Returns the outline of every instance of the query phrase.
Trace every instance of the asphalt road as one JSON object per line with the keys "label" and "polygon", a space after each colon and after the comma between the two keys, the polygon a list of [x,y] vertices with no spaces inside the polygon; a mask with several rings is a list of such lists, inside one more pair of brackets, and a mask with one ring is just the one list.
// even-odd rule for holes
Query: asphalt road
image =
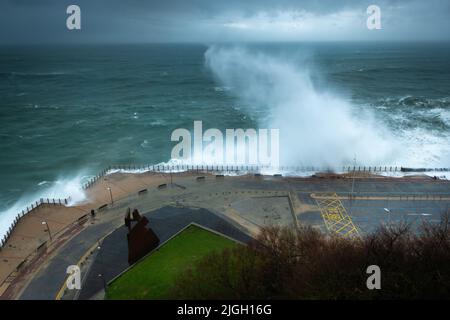
{"label": "asphalt road", "polygon": [[[161,244],[185,227],[193,222],[226,235],[232,238],[245,243],[252,239],[236,226],[213,213],[204,209],[193,209],[184,207],[180,208],[176,207],[164,207],[155,211],[144,214],[149,220],[147,227],[151,227],[160,240]],[[97,275],[102,274],[107,283],[123,271],[128,267],[128,250],[126,237],[127,229],[123,226],[115,231],[102,241],[98,254],[90,268],[85,281],[78,298],[81,299],[88,299],[103,288],[103,280]]]}
{"label": "asphalt road", "polygon": [[[193,196],[201,203],[207,204],[209,193],[242,190],[274,190],[293,191],[303,203],[315,205],[314,199],[310,197],[310,193],[325,192],[335,192],[341,195],[348,195],[352,187],[352,179],[324,179],[320,178],[300,179],[270,177],[248,178],[223,178],[219,181],[212,177],[207,179],[200,185],[191,176],[186,180],[187,189],[179,192],[185,192],[184,197],[188,199]],[[229,222],[206,210],[194,210],[186,208],[162,208],[151,213],[148,209],[151,203],[158,202],[163,192],[175,201],[177,191],[149,191],[148,198],[131,198],[116,208],[117,216],[122,216],[127,205],[133,207],[140,201],[140,208],[150,220],[150,225],[162,242],[192,221],[244,241],[249,237]],[[99,239],[118,226],[111,222],[89,226],[67,243],[56,256],[37,273],[19,299],[54,299],[65,279],[67,266],[76,263]],[[450,205],[450,201],[421,201],[404,200],[368,200],[342,201],[358,226],[364,231],[371,231],[382,222],[405,219],[409,221],[439,221],[439,217]],[[107,282],[128,266],[127,257],[126,230],[122,226],[104,240],[86,278],[85,284],[78,298],[88,298],[102,288],[104,282],[97,276],[101,273]],[[409,181],[405,179],[355,179],[354,195],[371,196],[436,195],[450,197],[450,181],[426,179]],[[323,224],[320,213],[316,211],[304,212],[297,217],[300,222],[314,224]],[[387,215],[384,208],[389,208],[391,214]],[[183,183],[182,178],[176,179]]]}

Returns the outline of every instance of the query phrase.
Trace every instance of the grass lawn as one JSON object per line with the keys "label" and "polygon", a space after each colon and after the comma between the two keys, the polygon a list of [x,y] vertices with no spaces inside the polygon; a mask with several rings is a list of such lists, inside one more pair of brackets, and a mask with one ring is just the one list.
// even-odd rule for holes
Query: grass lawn
{"label": "grass lawn", "polygon": [[175,279],[181,271],[206,255],[216,250],[221,250],[234,247],[237,243],[229,239],[216,234],[194,225],[191,225],[186,229],[150,255],[136,264],[135,266],[118,278],[107,288],[106,299],[162,299],[169,298],[167,295]]}

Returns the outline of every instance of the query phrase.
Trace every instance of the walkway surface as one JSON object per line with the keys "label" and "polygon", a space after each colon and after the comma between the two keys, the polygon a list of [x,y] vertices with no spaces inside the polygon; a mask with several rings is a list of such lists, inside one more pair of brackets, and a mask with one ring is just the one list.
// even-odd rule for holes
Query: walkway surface
{"label": "walkway surface", "polygon": [[[314,197],[326,193],[334,192],[338,195],[357,226],[364,232],[370,231],[389,219],[415,221],[427,220],[437,222],[450,205],[450,181],[420,177],[398,178],[363,177],[355,179],[353,197],[349,198],[352,188],[352,179],[331,177],[289,178],[265,176],[233,176],[217,177],[213,175],[203,175],[206,179],[197,179],[201,174],[187,173],[173,174],[172,186],[169,174],[151,173],[138,174],[114,173],[102,178],[86,191],[88,202],[75,207],[62,207],[33,212],[20,221],[5,249],[0,252],[0,285],[1,298],[54,299],[66,278],[65,269],[69,265],[79,263],[86,254],[97,247],[105,236],[112,235],[104,241],[108,248],[119,247],[115,250],[100,252],[99,259],[104,258],[112,264],[117,263],[117,267],[100,273],[107,279],[124,266],[118,253],[123,254],[122,248],[124,233],[121,229],[126,208],[136,208],[148,216],[152,225],[158,226],[161,235],[166,234],[162,230],[168,229],[167,234],[182,225],[173,221],[162,223],[158,218],[164,211],[167,219],[171,217],[166,209],[156,210],[165,207],[202,208],[213,213],[250,236],[256,235],[262,225],[289,225],[300,223],[308,224],[326,231]],[[37,262],[30,262],[26,270],[15,271],[19,262],[36,250],[38,246],[49,239],[41,224],[42,219],[48,220],[51,229],[59,230],[60,240],[57,235]],[[82,223],[76,223],[78,218],[93,209],[104,208],[98,211],[95,220],[89,219]],[[185,215],[188,221],[191,210],[183,209],[177,219]],[[91,262],[94,273],[101,270],[97,264]],[[92,292],[80,292],[80,298],[87,298]],[[115,203],[111,204],[108,186],[112,192]],[[389,217],[383,208],[390,208]],[[5,284],[4,279],[13,279]]]}

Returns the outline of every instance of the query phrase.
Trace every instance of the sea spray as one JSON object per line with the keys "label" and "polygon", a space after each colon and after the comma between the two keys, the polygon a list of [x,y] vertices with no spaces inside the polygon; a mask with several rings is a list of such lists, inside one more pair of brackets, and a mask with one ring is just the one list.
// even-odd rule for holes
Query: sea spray
{"label": "sea spray", "polygon": [[270,127],[280,128],[280,164],[285,165],[307,165],[339,167],[353,162],[354,157],[360,163],[367,165],[391,162],[393,157],[393,139],[381,124],[375,124],[369,114],[358,117],[353,116],[351,106],[348,102],[329,92],[315,88],[306,65],[300,67],[294,63],[273,56],[236,47],[222,47],[212,46],[205,53],[206,65],[224,86],[228,87],[248,105],[267,107],[271,114]]}
{"label": "sea spray", "polygon": [[5,235],[11,224],[19,213],[20,213],[32,204],[41,199],[61,199],[70,198],[67,206],[73,206],[86,200],[86,196],[82,186],[83,182],[87,177],[83,175],[79,174],[75,176],[57,179],[56,181],[38,184],[39,190],[33,193],[26,194],[23,196],[10,207],[6,210],[0,213],[0,240]]}

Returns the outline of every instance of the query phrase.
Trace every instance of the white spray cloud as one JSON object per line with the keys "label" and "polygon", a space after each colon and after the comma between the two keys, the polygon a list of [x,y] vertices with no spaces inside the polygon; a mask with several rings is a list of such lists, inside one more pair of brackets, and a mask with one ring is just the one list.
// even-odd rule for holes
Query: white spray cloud
{"label": "white spray cloud", "polygon": [[300,67],[295,63],[272,56],[260,53],[254,53],[242,48],[220,47],[210,47],[205,54],[206,64],[224,85],[231,87],[238,96],[249,104],[267,107],[270,111],[272,120],[269,126],[280,129],[280,164],[285,165],[307,165],[339,167],[353,163],[353,159],[356,155],[357,162],[366,165],[376,165],[390,163],[392,159],[392,147],[387,131],[375,125],[371,117],[367,115],[356,118],[352,113],[351,105],[346,101],[331,93],[315,88],[306,65]]}
{"label": "white spray cloud", "polygon": [[81,174],[77,175],[69,178],[69,177],[62,178],[52,182],[43,181],[38,184],[42,189],[34,193],[25,194],[13,205],[6,210],[0,213],[0,240],[5,235],[12,222],[16,216],[32,204],[41,199],[61,199],[70,198],[67,206],[72,206],[87,200],[82,186],[84,181],[88,177]]}

